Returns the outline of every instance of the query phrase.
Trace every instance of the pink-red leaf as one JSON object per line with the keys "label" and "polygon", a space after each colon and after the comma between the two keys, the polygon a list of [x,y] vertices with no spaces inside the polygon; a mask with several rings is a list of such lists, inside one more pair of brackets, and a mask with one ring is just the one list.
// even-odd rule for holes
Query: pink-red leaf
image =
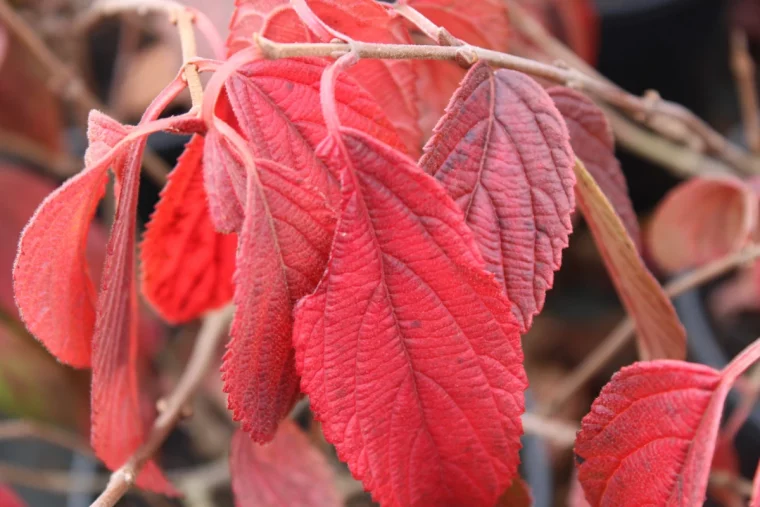
{"label": "pink-red leaf", "polygon": [[0,483],[0,506],[5,507],[25,507],[26,505],[15,493],[15,492],[8,487]]}
{"label": "pink-red leaf", "polygon": [[[334,212],[328,209],[325,198],[338,196],[336,181],[316,155],[316,147],[328,134],[319,106],[320,77],[326,63],[316,60],[283,60],[278,62],[254,61],[234,72],[225,80],[227,93],[221,100],[229,100],[239,134],[230,127],[227,134],[211,128],[206,144],[206,170],[223,174],[217,179],[213,174],[205,181],[218,180],[209,192],[212,214],[218,205],[220,220],[247,235],[240,239],[235,301],[238,307],[232,329],[233,338],[224,365],[225,391],[230,394],[229,403],[235,417],[258,442],[272,439],[277,424],[289,411],[298,392],[291,342],[293,303],[313,290],[324,270],[334,225]],[[352,80],[343,78],[338,83],[340,96],[337,115],[347,124],[400,147],[396,133],[374,100]],[[262,171],[258,178],[261,183],[249,182],[251,170]],[[256,159],[244,164],[245,153],[249,153]],[[237,136],[244,146],[233,146]]]}
{"label": "pink-red leaf", "polygon": [[141,250],[142,270],[142,292],[167,322],[177,323],[189,321],[210,310],[218,308],[231,300],[233,291],[232,278],[237,241],[236,234],[225,235],[217,233],[211,221],[203,181],[203,159],[204,138],[198,135],[192,138],[169,177],[153,216],[147,226]]}
{"label": "pink-red leaf", "polygon": [[730,176],[708,176],[690,179],[672,190],[658,206],[647,234],[647,246],[658,266],[671,273],[706,263],[739,249],[746,244],[757,224],[758,218],[758,199],[754,191],[740,179]]}
{"label": "pink-red leaf", "polygon": [[436,177],[464,212],[467,223],[473,231],[488,268],[503,285],[522,332],[530,328],[533,317],[542,309],[546,291],[551,288],[555,271],[561,266],[562,249],[567,246],[572,227],[571,216],[574,209],[574,159],[565,123],[546,92],[527,75],[508,70],[493,71],[483,62],[471,69],[447,109],[447,113],[437,126],[420,162],[422,169]]}
{"label": "pink-red leaf", "polygon": [[760,507],[760,462],[759,462],[754,476],[752,493],[750,503],[750,507]]}
{"label": "pink-red leaf", "polygon": [[337,507],[340,503],[338,495],[334,488],[334,481],[330,467],[323,456],[311,445],[306,437],[292,421],[285,420],[280,426],[274,439],[270,444],[262,446],[253,442],[247,434],[241,431],[236,432],[232,439],[230,457],[230,471],[236,507],[277,507],[292,506],[315,507]]}
{"label": "pink-red leaf", "polygon": [[230,21],[229,32],[228,38],[226,44],[230,55],[251,45],[253,34],[263,32],[264,25],[271,12],[275,10],[289,5],[289,0],[236,0],[233,15]]}
{"label": "pink-red leaf", "polygon": [[584,420],[575,445],[580,480],[591,506],[608,506],[673,505],[688,507],[703,503],[725,398],[735,379],[757,360],[760,353],[760,340],[749,347],[721,372],[705,366],[670,360],[637,363],[618,372],[604,388]]}
{"label": "pink-red leaf", "polygon": [[628,187],[619,163],[614,155],[615,144],[612,131],[602,111],[589,99],[584,95],[566,87],[551,87],[547,92],[564,118],[569,131],[571,145],[576,156],[582,160],[585,166],[606,196],[625,225],[629,235],[640,251],[641,240],[638,220],[628,193]]}
{"label": "pink-red leaf", "polygon": [[[327,271],[315,292],[297,304],[294,334],[297,367],[317,418],[322,421],[326,437],[376,500],[384,505],[492,505],[516,474],[526,378],[523,368],[518,326],[496,281],[485,273],[482,258],[457,206],[433,178],[422,172],[409,158],[358,131],[337,125],[331,91],[323,85],[325,113],[331,122],[332,165],[341,168],[341,209]],[[333,77],[326,72],[325,83]]]}
{"label": "pink-red leaf", "polygon": [[[438,26],[444,27],[455,37],[473,45],[505,52],[508,48],[509,32],[509,19],[505,2],[498,0],[408,0],[409,4]],[[427,61],[420,61],[415,63],[418,75],[417,88],[419,97],[420,121],[423,131],[429,133],[443,114],[445,108],[465,74],[465,70],[453,62]],[[420,33],[414,38],[419,39]]]}
{"label": "pink-red leaf", "polygon": [[577,180],[576,191],[578,206],[587,222],[613,282],[624,306],[635,322],[637,331],[637,341],[640,357],[645,360],[658,359],[684,359],[686,354],[686,335],[670,300],[658,282],[646,267],[624,225],[607,198],[581,162],[577,161],[575,167]]}
{"label": "pink-red leaf", "polygon": [[304,185],[296,172],[286,167],[261,160],[255,163],[255,174],[248,177],[246,217],[241,231],[235,278],[235,302],[237,309],[231,330],[231,338],[222,368],[225,392],[229,393],[228,402],[234,416],[255,441],[265,443],[273,438],[279,422],[288,414],[299,393],[299,381],[295,371],[292,341],[292,305],[315,288],[326,264],[335,221],[334,212],[326,206],[325,197],[314,188]]}

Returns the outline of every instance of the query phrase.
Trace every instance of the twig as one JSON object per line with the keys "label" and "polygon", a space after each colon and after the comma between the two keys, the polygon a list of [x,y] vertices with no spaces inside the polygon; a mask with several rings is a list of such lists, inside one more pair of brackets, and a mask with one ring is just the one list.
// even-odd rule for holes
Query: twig
{"label": "twig", "polygon": [[[106,106],[89,90],[80,76],[72,71],[70,67],[61,61],[44,43],[33,30],[10,6],[6,0],[0,0],[0,20],[30,52],[39,63],[47,74],[52,90],[64,100],[73,104],[79,109],[81,114],[75,116],[80,122],[86,117],[86,113],[93,109],[106,110]],[[143,161],[146,172],[157,184],[161,185],[165,183],[169,169],[162,159],[147,149]]]}
{"label": "twig", "polygon": [[[625,317],[595,350],[585,358],[583,362],[570,373],[567,378],[558,383],[558,390],[552,399],[539,412],[547,417],[557,413],[573,395],[595,375],[619,352],[631,341],[635,333],[635,327],[631,317]],[[711,262],[667,284],[664,289],[667,295],[672,298],[682,294],[753,260],[760,258],[760,245],[752,245],[740,251]]]}
{"label": "twig", "polygon": [[731,65],[736,84],[744,128],[744,133],[747,145],[755,153],[760,152],[760,107],[755,80],[756,74],[755,64],[749,52],[746,32],[737,29],[732,31],[730,48],[731,54]]}
{"label": "twig", "polygon": [[[513,27],[548,55],[580,70],[586,75],[619,90],[623,98],[634,100],[627,106],[608,102],[634,114],[634,118],[666,137],[697,148],[703,143],[711,153],[729,165],[749,174],[757,173],[760,168],[760,159],[746,152],[726,139],[685,108],[679,105],[657,99],[653,101],[628,94],[596,71],[555,38],[517,2],[513,0],[505,0],[509,6]],[[643,110],[637,110],[640,105],[644,105]]]}
{"label": "twig", "polygon": [[164,402],[163,407],[144,443],[121,468],[113,473],[105,490],[92,505],[92,507],[112,507],[129,490],[145,463],[152,457],[181,418],[183,410],[203,380],[216,355],[219,344],[226,335],[226,329],[230,321],[233,308],[230,306],[212,313],[205,318],[187,366],[177,385],[169,397]]}
{"label": "twig", "polygon": [[63,430],[34,421],[24,420],[9,420],[0,422],[0,440],[8,440],[28,438],[32,438],[47,442],[54,445],[74,451],[86,456],[94,456],[89,444],[76,435]]}
{"label": "twig", "polygon": [[722,471],[712,471],[710,475],[709,483],[711,486],[728,488],[742,496],[748,499],[752,494],[752,484],[750,481],[732,474]]}
{"label": "twig", "polygon": [[527,412],[522,415],[522,422],[525,433],[539,436],[561,447],[571,447],[574,445],[576,434],[579,429],[578,425],[574,423],[545,418],[537,414]]}
{"label": "twig", "polygon": [[721,438],[728,441],[733,441],[741,427],[750,415],[756,403],[760,397],[760,365],[756,365],[748,376],[748,380],[747,385],[742,394],[740,403],[729,417],[721,431]]}

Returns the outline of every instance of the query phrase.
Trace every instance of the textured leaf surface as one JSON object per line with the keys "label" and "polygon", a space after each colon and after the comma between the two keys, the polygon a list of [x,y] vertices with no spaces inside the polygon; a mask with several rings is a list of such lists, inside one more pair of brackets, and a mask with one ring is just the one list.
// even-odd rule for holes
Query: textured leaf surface
{"label": "textured leaf surface", "polygon": [[624,225],[602,191],[582,163],[578,162],[575,166],[577,181],[576,192],[578,205],[587,222],[620,298],[624,306],[635,322],[637,331],[637,341],[640,357],[646,360],[657,359],[684,359],[686,352],[686,337],[685,332],[669,299],[658,282],[646,267]]}
{"label": "textured leaf surface", "polygon": [[92,281],[86,255],[88,233],[99,201],[104,194],[108,167],[113,158],[96,163],[115,142],[114,138],[126,136],[126,129],[122,128],[112,131],[101,128],[101,124],[111,125],[102,121],[99,113],[93,112],[90,119],[90,136],[103,140],[93,143],[86,157],[87,168],[69,180],[44,200],[23,232],[14,268],[14,290],[19,310],[28,329],[60,362],[81,368],[91,366],[91,342],[94,331],[96,291]]}
{"label": "textured leaf surface", "polygon": [[225,392],[229,393],[228,403],[236,419],[255,441],[265,443],[273,438],[278,424],[289,412],[299,393],[299,382],[295,370],[292,342],[292,305],[315,288],[326,264],[335,221],[334,212],[326,206],[325,197],[314,188],[303,185],[295,170],[258,160],[255,169],[257,177],[249,177],[245,220],[240,236],[235,283],[236,288],[234,300],[237,308],[231,330],[231,338],[222,368]]}
{"label": "textured leaf surface", "polygon": [[263,32],[264,25],[267,19],[274,10],[285,8],[289,5],[289,0],[236,0],[233,15],[230,21],[229,32],[227,42],[227,46],[229,54],[233,54],[240,50],[250,46],[252,43],[253,34]]}
{"label": "textured leaf surface", "polygon": [[574,209],[574,159],[565,123],[549,97],[535,81],[523,74],[507,70],[492,71],[484,62],[471,68],[425,148],[420,164],[423,170],[435,176],[461,208],[485,259],[487,268],[503,284],[522,333],[530,328],[533,318],[543,307],[546,292],[553,284],[554,273],[561,265],[562,251],[567,245],[572,228],[571,215]]}
{"label": "textured leaf surface", "polygon": [[273,507],[292,506],[315,507],[336,507],[341,504],[334,488],[334,481],[330,467],[323,457],[309,442],[307,438],[292,421],[286,420],[281,425],[274,439],[270,444],[262,446],[254,443],[246,433],[239,431],[234,435],[231,444],[230,469],[236,507]]}
{"label": "textured leaf surface", "polygon": [[324,434],[378,502],[389,505],[492,505],[516,473],[526,379],[523,367],[518,327],[498,284],[484,272],[482,258],[458,208],[441,187],[404,155],[357,131],[336,125],[331,90],[323,87],[325,113],[331,120],[332,155],[341,169],[341,209],[327,271],[315,292],[297,304],[294,334],[297,367],[316,416],[323,422]]}
{"label": "textured leaf surface", "polygon": [[585,95],[565,87],[552,87],[547,91],[565,120],[569,131],[571,145],[576,156],[582,160],[585,166],[614,208],[626,227],[629,235],[639,250],[641,250],[641,238],[637,217],[628,193],[628,187],[620,165],[614,154],[615,144],[612,131],[602,111]]}
{"label": "textured leaf surface", "polygon": [[723,407],[728,391],[739,375],[759,359],[760,339],[745,350],[720,373],[705,366],[676,361],[665,360],[637,363],[618,372],[604,388],[593,404],[590,412],[583,420],[575,448],[580,480],[591,506],[607,506],[674,505],[688,507],[703,503]]}
{"label": "textured leaf surface", "polygon": [[203,158],[204,138],[198,135],[192,138],[169,177],[153,216],[147,226],[141,250],[142,268],[142,291],[145,296],[166,320],[173,323],[185,322],[198,317],[207,311],[218,308],[231,300],[233,291],[232,276],[234,271],[237,236],[233,234],[226,235],[217,233],[212,224],[203,183]]}
{"label": "textured leaf surface", "polygon": [[243,163],[224,137],[215,130],[207,132],[203,154],[203,176],[205,188],[208,198],[209,210],[211,221],[216,230],[225,233],[239,231],[242,226],[244,218],[244,208],[246,200],[246,174]]}
{"label": "textured leaf surface", "polygon": [[[324,270],[334,225],[334,211],[328,208],[325,198],[337,197],[336,181],[316,155],[316,147],[327,135],[326,125],[318,106],[321,75],[325,64],[316,60],[303,61],[283,60],[276,62],[258,61],[248,64],[226,80],[227,94],[234,116],[234,122],[244,139],[245,146],[238,149],[231,145],[231,137],[211,130],[207,139],[206,165],[216,172],[227,167],[227,185],[222,178],[217,188],[224,189],[232,197],[219,199],[220,206],[228,210],[227,215],[238,217],[228,223],[245,232],[238,254],[235,301],[238,307],[232,329],[233,338],[224,365],[225,390],[230,394],[229,403],[235,417],[258,442],[272,439],[277,424],[289,411],[298,392],[291,342],[293,303],[313,290]],[[340,100],[337,115],[347,124],[400,147],[395,131],[372,98],[352,80],[343,78],[338,83]],[[246,194],[240,190],[246,183],[242,151],[249,151],[256,159],[247,166],[264,172],[259,177],[262,186],[246,187]],[[232,206],[246,206],[247,212],[233,210]],[[216,208],[212,197],[211,209]]]}
{"label": "textured leaf surface", "polygon": [[[454,36],[470,44],[490,49],[504,51],[508,49],[509,31],[509,20],[505,1],[493,0],[470,1],[466,0],[409,0],[409,4],[437,25],[445,28]],[[420,103],[420,122],[424,132],[430,132],[443,114],[444,110],[465,74],[465,70],[454,62],[426,61],[417,61],[416,66],[418,77],[417,86]]]}
{"label": "textured leaf surface", "polygon": [[737,178],[729,176],[696,177],[688,180],[671,191],[660,204],[654,214],[647,236],[647,245],[657,265],[670,273],[703,264],[737,250],[746,244],[757,224],[758,216],[758,198],[750,187]]}

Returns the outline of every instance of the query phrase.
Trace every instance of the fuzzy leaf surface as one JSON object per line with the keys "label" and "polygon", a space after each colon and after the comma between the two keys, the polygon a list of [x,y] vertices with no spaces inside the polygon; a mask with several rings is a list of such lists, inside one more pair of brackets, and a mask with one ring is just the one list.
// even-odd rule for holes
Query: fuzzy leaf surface
{"label": "fuzzy leaf surface", "polygon": [[670,300],[658,282],[647,268],[627,230],[611,204],[582,163],[578,161],[575,166],[577,181],[576,191],[578,206],[586,220],[622,303],[635,322],[637,331],[637,341],[640,357],[647,360],[658,359],[684,359],[686,354],[686,335]]}
{"label": "fuzzy leaf surface", "polygon": [[334,481],[330,467],[323,456],[310,443],[306,436],[292,421],[286,420],[280,426],[272,442],[264,446],[256,444],[244,431],[237,431],[232,439],[230,457],[230,472],[236,507],[270,507],[293,506],[316,507],[336,507],[341,504],[337,493],[334,489]]}
{"label": "fuzzy leaf surface", "polygon": [[231,337],[222,368],[225,392],[229,394],[228,402],[234,416],[255,441],[265,443],[272,439],[281,420],[286,417],[299,393],[299,380],[295,370],[292,342],[292,307],[295,302],[312,291],[317,285],[325,267],[335,224],[334,211],[327,207],[324,195],[314,188],[303,184],[297,173],[291,169],[261,160],[256,162],[256,177],[249,177],[245,221],[241,230],[235,278],[235,303],[237,308],[231,330]]}
{"label": "fuzzy leaf surface", "polygon": [[142,292],[167,322],[175,323],[187,322],[200,316],[207,311],[221,307],[233,298],[232,276],[234,271],[237,236],[233,234],[225,235],[217,232],[211,220],[203,180],[203,160],[204,138],[196,134],[187,145],[175,168],[170,174],[155,212],[147,226],[141,250],[142,270]]}
{"label": "fuzzy leaf surface", "polygon": [[560,86],[549,88],[547,92],[562,115],[568,127],[571,145],[576,156],[582,160],[585,166],[606,196],[625,225],[629,235],[639,250],[641,250],[641,235],[637,217],[628,193],[628,186],[619,163],[614,155],[615,143],[612,131],[603,112],[587,96],[568,88]]}
{"label": "fuzzy leaf surface", "polygon": [[[297,304],[294,331],[297,368],[302,377],[301,385],[329,440],[376,501],[386,505],[492,505],[516,474],[526,378],[523,368],[518,326],[497,283],[485,273],[483,260],[458,207],[442,188],[402,153],[336,121],[333,92],[323,84],[325,116],[329,119],[332,164],[341,167],[341,208],[327,270],[315,292]],[[323,81],[330,83],[332,68]]]}
{"label": "fuzzy leaf surface", "polygon": [[632,506],[647,505],[690,506],[703,504],[724,403],[729,390],[740,374],[757,361],[760,354],[760,340],[746,349],[721,372],[705,366],[680,361],[664,360],[636,363],[616,373],[594,402],[590,412],[583,420],[576,442],[575,450],[580,480],[591,506]]}
{"label": "fuzzy leaf surface", "polygon": [[503,285],[523,334],[531,326],[533,317],[542,309],[546,292],[553,284],[554,272],[561,266],[562,250],[567,246],[572,228],[571,217],[575,204],[573,189],[575,181],[573,171],[574,159],[565,123],[549,97],[537,83],[526,75],[508,70],[493,71],[486,63],[479,63],[471,69],[455,95],[425,148],[420,167],[439,181],[462,210],[486,262],[487,268]]}
{"label": "fuzzy leaf surface", "polygon": [[747,243],[758,222],[758,199],[751,187],[738,178],[730,176],[710,176],[690,179],[673,189],[662,201],[655,212],[647,236],[647,245],[657,265],[669,273],[704,264],[738,250]]}

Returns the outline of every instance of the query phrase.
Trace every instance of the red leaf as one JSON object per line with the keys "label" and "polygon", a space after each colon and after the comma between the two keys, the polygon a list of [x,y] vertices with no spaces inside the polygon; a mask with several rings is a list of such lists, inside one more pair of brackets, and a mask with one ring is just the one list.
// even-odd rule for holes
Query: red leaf
{"label": "red leaf", "polygon": [[609,201],[581,162],[577,161],[575,168],[577,180],[576,193],[578,206],[587,222],[613,282],[624,306],[635,322],[637,331],[637,341],[640,357],[646,360],[667,358],[672,359],[684,359],[686,354],[686,335],[670,300],[660,285],[645,265],[625,227]]}
{"label": "red leaf", "polygon": [[248,47],[252,44],[253,33],[264,33],[264,24],[272,11],[280,10],[284,7],[289,10],[289,0],[235,0],[235,8],[230,23],[227,44],[228,51],[230,55]]}
{"label": "red leaf", "polygon": [[217,233],[211,221],[203,181],[202,163],[204,138],[196,134],[189,142],[177,165],[170,175],[154,214],[147,226],[142,247],[142,293],[166,320],[174,323],[185,322],[198,317],[207,311],[218,308],[231,300],[233,291],[232,278],[237,241],[237,235],[225,235]]}
{"label": "red leaf", "polygon": [[670,360],[637,363],[618,372],[605,387],[582,422],[575,449],[581,483],[591,506],[677,505],[687,507],[703,503],[725,398],[731,386],[740,375],[760,357],[760,339],[744,351],[721,372],[705,366]]}
{"label": "red leaf", "polygon": [[[230,128],[227,134],[212,129],[207,136],[206,168],[216,173],[224,172],[209,193],[212,213],[219,203],[220,215],[234,217],[226,223],[245,233],[239,250],[235,300],[238,307],[232,329],[233,338],[224,365],[225,391],[230,393],[229,403],[234,415],[258,442],[272,439],[277,424],[289,411],[298,391],[291,346],[292,304],[313,290],[324,270],[332,234],[334,212],[327,209],[323,195],[337,195],[337,185],[325,166],[316,157],[315,148],[328,134],[319,106],[319,88],[324,62],[316,60],[282,60],[277,62],[254,61],[234,72],[226,79],[227,97],[234,113],[234,121],[241,134]],[[347,124],[399,146],[396,134],[373,99],[351,79],[341,79],[338,85],[340,93],[339,116]],[[259,175],[263,188],[258,183],[244,191],[246,165],[249,170],[263,171],[270,175]],[[247,207],[246,222],[242,222],[243,212],[232,209],[243,205]],[[229,144],[242,135],[241,146],[234,147]],[[250,153],[256,158],[245,164],[241,161]],[[272,252],[268,258],[257,253],[262,250]],[[282,173],[279,180],[273,179],[272,171]],[[217,179],[212,174],[206,181]]]}
{"label": "red leaf", "polygon": [[332,68],[323,79],[323,105],[330,123],[333,163],[341,169],[341,210],[327,271],[315,292],[297,304],[294,337],[297,367],[317,418],[322,421],[326,437],[378,502],[390,505],[492,505],[516,474],[525,382],[518,328],[497,283],[484,272],[482,258],[457,206],[437,183],[404,155],[358,131],[338,125],[330,82],[334,77]]}
{"label": "red leaf", "polygon": [[216,230],[225,233],[241,230],[244,218],[244,211],[243,207],[246,200],[246,174],[242,163],[223,137],[216,130],[212,130],[207,133],[203,156],[203,172],[205,188],[208,198],[208,203],[211,221]]}
{"label": "red leaf", "polygon": [[237,307],[231,330],[231,338],[222,368],[225,392],[229,393],[228,404],[234,416],[255,441],[265,443],[273,438],[279,422],[288,414],[299,393],[298,380],[295,370],[292,343],[292,306],[297,300],[311,292],[317,284],[326,264],[335,221],[334,212],[327,207],[324,195],[305,184],[297,171],[263,160],[249,163],[245,219],[240,235],[235,282],[235,303]]}
{"label": "red leaf", "polygon": [[753,482],[753,488],[750,502],[749,507],[760,507],[760,463],[759,461]]}
{"label": "red leaf", "polygon": [[17,496],[13,490],[6,486],[0,483],[0,506],[5,507],[26,507],[26,504]]}
{"label": "red leaf", "polygon": [[[313,32],[319,36],[322,42],[328,42],[334,38],[386,44],[411,44],[411,40],[404,26],[403,20],[393,12],[374,0],[294,0],[299,14]],[[419,156],[423,141],[423,135],[418,124],[417,95],[415,63],[407,60],[392,60],[362,59],[348,71],[376,100],[404,141],[408,152],[415,157]],[[313,13],[319,21],[306,17],[306,13]],[[321,20],[322,30],[316,29]],[[309,6],[300,10],[299,6]]]}
{"label": "red leaf", "polygon": [[733,176],[707,176],[690,179],[672,190],[662,201],[655,212],[647,237],[647,244],[654,260],[664,271],[673,272],[703,264],[737,250],[746,244],[758,221],[758,199],[750,186]]}
{"label": "red leaf", "polygon": [[[409,4],[438,26],[446,28],[453,36],[473,45],[500,51],[508,50],[509,32],[509,19],[505,2],[498,0],[408,0]],[[425,133],[430,132],[444,113],[445,108],[465,74],[465,70],[454,62],[428,61],[418,61],[416,67],[419,77],[417,83],[421,114],[420,122]]]}
{"label": "red leaf", "polygon": [[575,155],[582,160],[587,169],[606,196],[625,225],[629,235],[640,251],[641,239],[637,217],[628,193],[628,187],[619,163],[614,155],[615,144],[612,131],[602,111],[585,95],[565,87],[551,87],[547,92],[564,118],[570,134],[570,141]]}
{"label": "red leaf", "polygon": [[439,122],[420,162],[422,169],[436,177],[464,212],[467,223],[473,231],[488,268],[503,285],[523,333],[530,328],[533,318],[543,307],[546,292],[553,284],[554,271],[560,267],[562,251],[568,244],[574,201],[573,155],[566,126],[550,98],[536,82],[526,75],[508,70],[493,71],[483,62],[471,69],[447,109],[447,113]]}
{"label": "red leaf", "polygon": [[339,498],[334,488],[334,481],[330,467],[322,455],[311,445],[306,437],[292,421],[286,420],[280,426],[274,439],[270,444],[263,446],[255,444],[246,433],[239,431],[232,437],[230,457],[230,468],[232,485],[237,507],[277,507],[286,506],[331,507],[340,505]]}
{"label": "red leaf", "polygon": [[533,504],[533,500],[529,485],[519,476],[514,478],[510,486],[499,498],[494,507],[531,507]]}
{"label": "red leaf", "polygon": [[585,494],[577,476],[577,470],[572,474],[569,495],[568,493],[567,507],[590,507],[590,505],[586,499]]}

